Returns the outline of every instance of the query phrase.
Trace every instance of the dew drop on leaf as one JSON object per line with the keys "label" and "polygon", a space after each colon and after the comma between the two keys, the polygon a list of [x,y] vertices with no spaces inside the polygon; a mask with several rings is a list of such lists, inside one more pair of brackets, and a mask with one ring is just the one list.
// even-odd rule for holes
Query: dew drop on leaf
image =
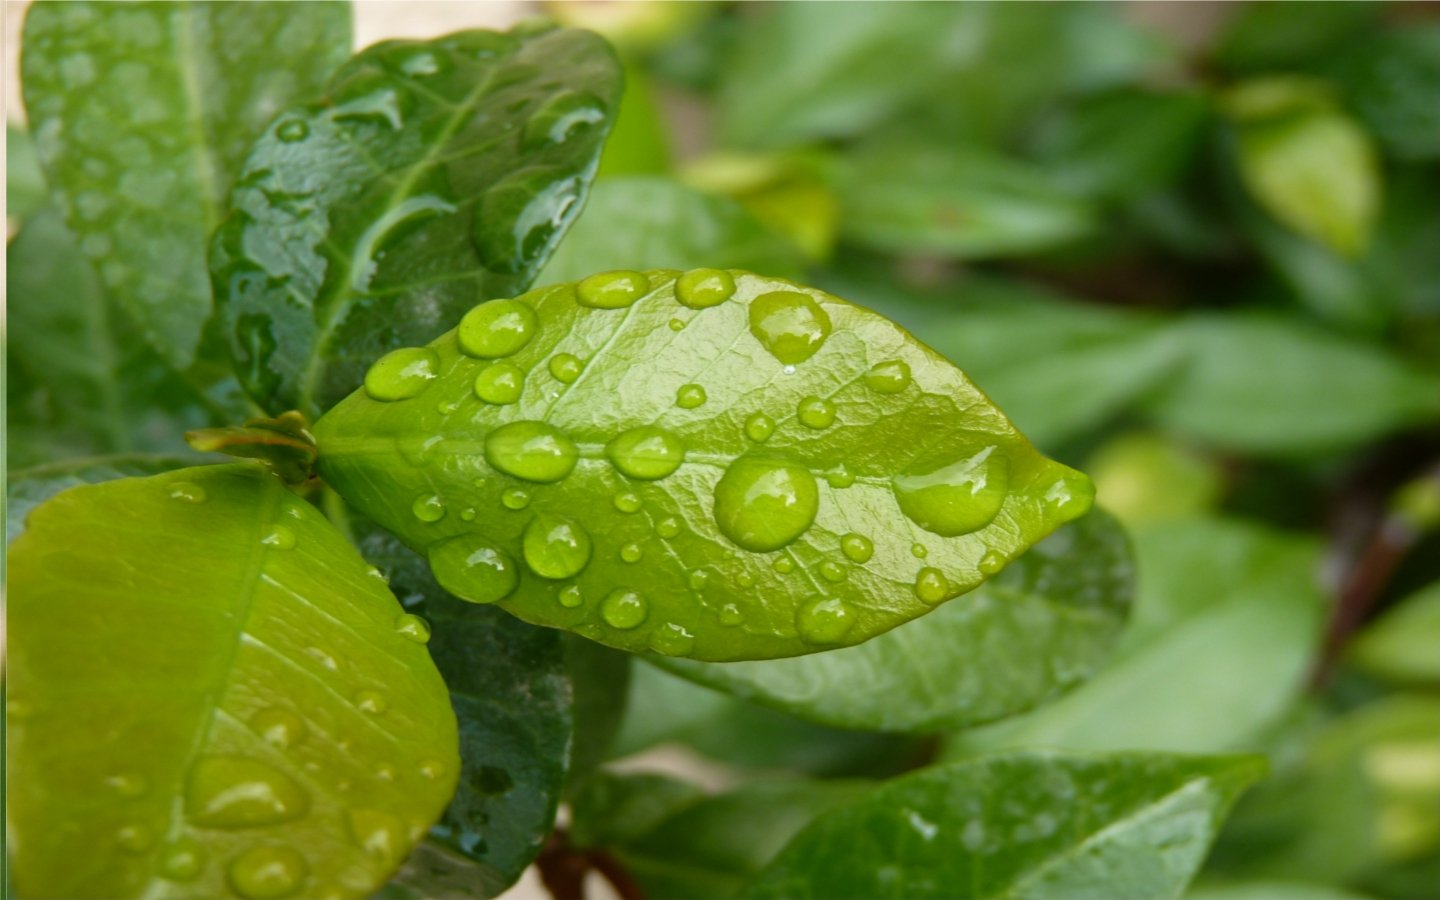
{"label": "dew drop on leaf", "polygon": [[729,299],[735,292],[736,288],[733,277],[725,270],[701,268],[686,272],[677,279],[675,285],[675,295],[678,302],[687,307],[694,309],[702,309],[715,306]]}
{"label": "dew drop on leaf", "polygon": [[639,511],[642,505],[640,498],[635,494],[631,492],[622,492],[615,495],[612,502],[615,508],[620,512],[629,514],[634,513]]}
{"label": "dew drop on leaf", "polygon": [[938,569],[931,567],[921,568],[917,576],[915,584],[915,594],[924,602],[932,605],[945,600],[950,591],[950,585],[946,576]]}
{"label": "dew drop on leaf", "polygon": [[124,851],[132,853],[142,853],[154,846],[155,834],[148,826],[138,823],[130,823],[120,827],[117,831],[115,837],[117,846]]}
{"label": "dew drop on leaf", "polygon": [[412,504],[412,512],[415,517],[422,522],[431,523],[437,522],[445,516],[446,508],[437,494],[427,493],[416,498]]}
{"label": "dew drop on leaf", "polygon": [[918,559],[922,559],[927,558],[929,551],[927,546],[918,542],[911,545],[911,554]]}
{"label": "dew drop on leaf", "polygon": [[622,547],[619,555],[622,560],[627,563],[634,563],[639,561],[643,555],[643,550],[638,544],[630,543]]}
{"label": "dew drop on leaf", "polygon": [[743,613],[736,604],[731,603],[724,606],[720,609],[718,617],[722,625],[732,627],[741,624],[744,619]]}
{"label": "dew drop on leaf", "polygon": [[371,858],[388,865],[399,861],[399,857],[406,847],[405,830],[402,821],[391,813],[373,810],[351,810],[348,816],[349,828],[352,840]]}
{"label": "dew drop on leaf", "polygon": [[309,125],[302,119],[292,119],[280,123],[276,128],[276,136],[284,143],[295,143],[303,140],[309,136]]}
{"label": "dew drop on leaf", "polygon": [[841,463],[824,474],[826,481],[832,488],[843,489],[852,486],[857,479],[854,473],[845,463]]}
{"label": "dew drop on leaf", "polygon": [[642,480],[656,480],[672,474],[684,460],[685,450],[679,439],[669,432],[656,426],[643,426],[625,431],[608,443],[605,453],[617,470],[629,477]]}
{"label": "dew drop on leaf", "polygon": [[516,421],[501,426],[489,432],[484,441],[484,456],[488,463],[497,470],[524,480],[541,483],[549,483],[561,480],[572,471],[578,459],[578,450],[572,440],[554,426],[539,421]]}
{"label": "dew drop on leaf", "polygon": [[297,715],[291,711],[273,707],[260,710],[249,718],[249,726],[264,742],[281,749],[289,749],[300,745],[306,738],[308,731],[304,721]]}
{"label": "dew drop on leaf", "polygon": [[354,696],[354,705],[361,711],[371,715],[379,715],[384,713],[389,706],[383,695],[373,690],[362,690]]}
{"label": "dew drop on leaf", "polygon": [[592,545],[589,535],[580,525],[570,520],[548,514],[539,514],[527,525],[522,538],[523,557],[527,566],[538,576],[550,579],[570,578],[580,573],[587,565],[591,557]]}
{"label": "dew drop on leaf", "polygon": [[773,435],[776,425],[775,421],[763,412],[755,412],[747,418],[744,426],[746,435],[749,439],[758,443],[762,443],[766,441]]}
{"label": "dew drop on leaf", "polygon": [[476,375],[473,388],[476,395],[480,400],[493,405],[508,405],[518,401],[524,389],[525,377],[524,372],[517,367],[508,363],[499,362],[488,366]]}
{"label": "dew drop on leaf", "polygon": [[174,499],[192,503],[203,503],[208,497],[203,487],[188,481],[176,481],[169,486],[169,496]]}
{"label": "dew drop on leaf", "polygon": [[854,616],[848,605],[838,598],[817,597],[803,604],[797,611],[796,622],[797,631],[802,639],[813,644],[827,644],[839,642],[852,627]]}
{"label": "dew drop on leaf", "polygon": [[818,510],[818,487],[812,474],[803,467],[786,461],[753,457],[740,457],[731,463],[715,487],[714,516],[721,532],[736,545],[755,552],[767,552],[787,546],[811,526]]}
{"label": "dew drop on leaf", "polygon": [[503,550],[479,535],[463,534],[437,542],[428,549],[428,558],[437,580],[447,591],[467,601],[485,604],[497,602],[512,593],[518,584],[518,574],[515,564]]}
{"label": "dew drop on leaf", "polygon": [[122,773],[106,777],[104,781],[105,785],[121,797],[132,798],[142,796],[148,791],[149,783],[144,776],[131,773]]}
{"label": "dew drop on leaf", "polygon": [[933,471],[896,476],[892,481],[896,498],[903,513],[923,529],[939,535],[950,537],[974,532],[990,523],[998,513],[1006,498],[1008,486],[1008,467],[1003,456],[996,453],[993,446]]}
{"label": "dew drop on leaf", "polygon": [[708,582],[710,577],[709,571],[703,569],[697,569],[689,574],[687,578],[687,584],[690,589],[698,592],[703,590]]}
{"label": "dew drop on leaf", "polygon": [[367,395],[378,401],[395,401],[412,398],[422,393],[437,376],[440,363],[438,354],[430,348],[420,347],[416,348],[401,348],[386,354],[369,367],[364,379],[364,385]]}
{"label": "dew drop on leaf", "polygon": [[183,838],[165,847],[162,851],[160,861],[160,871],[163,877],[171,881],[182,882],[192,881],[200,875],[204,867],[204,856],[198,844],[191,839]]}
{"label": "dew drop on leaf", "polygon": [[980,572],[985,575],[994,575],[1004,568],[1005,564],[1005,559],[1003,555],[994,550],[988,550],[980,559],[977,567]]}
{"label": "dew drop on leaf", "polygon": [[782,364],[795,365],[805,361],[818,351],[831,332],[831,324],[828,316],[815,300],[806,294],[794,291],[776,291],[759,295],[751,303],[749,309],[749,326],[752,333],[766,350]]}
{"label": "dew drop on leaf", "polygon": [[290,550],[296,546],[296,538],[294,532],[286,526],[278,523],[270,526],[261,539],[262,544],[275,550]]}
{"label": "dew drop on leaf", "polygon": [[708,398],[705,389],[697,384],[685,384],[678,389],[676,397],[676,405],[683,409],[694,409],[704,404]]}
{"label": "dew drop on leaf", "polygon": [[560,591],[558,599],[562,607],[572,609],[581,606],[583,602],[583,595],[580,589],[577,585],[570,585]]}
{"label": "dew drop on leaf", "polygon": [[264,762],[244,757],[215,756],[201,759],[192,768],[188,778],[184,803],[186,815],[191,822],[202,827],[233,829],[262,827],[296,819],[305,814],[309,807],[309,797],[301,787],[288,776]]}
{"label": "dew drop on leaf", "polygon": [[647,613],[647,605],[643,597],[635,591],[623,588],[618,588],[609,592],[601,604],[601,616],[607,624],[616,629],[627,630],[637,627],[645,620]]}
{"label": "dew drop on leaf", "polygon": [[445,57],[426,50],[422,50],[411,54],[400,61],[399,68],[406,75],[412,77],[425,77],[444,73],[450,70],[452,63]]}
{"label": "dew drop on leaf", "polygon": [[848,533],[842,537],[840,546],[843,554],[852,561],[858,563],[866,563],[873,555],[874,549],[873,542],[865,536],[855,533]]}
{"label": "dew drop on leaf", "polygon": [[583,362],[574,355],[567,353],[560,353],[550,359],[548,366],[549,370],[553,377],[562,383],[569,384],[577,380],[583,369]]}
{"label": "dew drop on leaf", "polygon": [[429,623],[423,617],[408,613],[402,613],[395,621],[395,631],[404,638],[413,642],[423,644],[428,643],[431,636],[431,629]]}
{"label": "dew drop on leaf", "polygon": [[783,574],[787,574],[793,571],[795,567],[794,560],[787,556],[778,556],[772,564],[772,568],[778,573]]}
{"label": "dew drop on leaf", "polygon": [[432,780],[437,780],[445,774],[446,770],[445,764],[437,760],[427,760],[419,765],[419,771],[422,777]]}
{"label": "dew drop on leaf", "polygon": [[801,401],[797,409],[797,417],[802,424],[811,429],[820,430],[827,428],[834,422],[836,411],[833,403],[817,396],[810,396]]}
{"label": "dew drop on leaf", "polygon": [[832,560],[826,560],[820,564],[819,569],[820,574],[824,579],[833,583],[838,583],[842,582],[846,579],[847,575],[845,568],[838,563]]}
{"label": "dew drop on leaf", "polygon": [[601,309],[619,309],[629,307],[650,290],[650,280],[641,272],[618,270],[592,275],[580,281],[576,286],[576,301],[582,306]]}
{"label": "dew drop on leaf", "polygon": [[536,312],[525,302],[515,299],[499,299],[483,303],[470,310],[461,320],[457,330],[457,337],[463,352],[472,357],[492,359],[510,356],[525,347],[533,337],[538,327]]}
{"label": "dew drop on leaf", "polygon": [[509,488],[502,493],[501,500],[502,505],[506,508],[513,511],[518,511],[527,508],[531,499],[528,492],[519,488]]}
{"label": "dew drop on leaf", "polygon": [[694,642],[694,635],[682,626],[676,623],[666,623],[652,633],[649,640],[649,646],[654,652],[668,656],[679,656],[689,651]]}
{"label": "dew drop on leaf", "polygon": [[656,528],[656,532],[659,537],[667,539],[676,537],[680,533],[681,527],[679,520],[673,517],[668,517],[658,522]]}
{"label": "dew drop on leaf", "polygon": [[880,363],[872,367],[865,376],[865,383],[870,389],[882,394],[893,394],[901,392],[911,383],[912,377],[908,364],[901,360],[893,360]]}
{"label": "dew drop on leaf", "polygon": [[296,895],[301,889],[308,874],[308,866],[299,852],[288,846],[260,845],[246,850],[233,860],[227,870],[227,878],[232,889],[245,900],[278,900]]}

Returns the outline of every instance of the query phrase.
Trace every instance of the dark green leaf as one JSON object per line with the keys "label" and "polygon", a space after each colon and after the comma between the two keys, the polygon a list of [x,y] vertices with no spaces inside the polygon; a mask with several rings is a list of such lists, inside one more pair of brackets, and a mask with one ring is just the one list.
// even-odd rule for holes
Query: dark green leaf
{"label": "dark green leaf", "polygon": [[464,877],[472,879],[469,895],[496,897],[513,884],[537,853],[553,824],[570,757],[572,694],[559,633],[532,627],[494,608],[481,608],[456,600],[437,585],[424,562],[389,535],[365,520],[350,520],[362,554],[389,576],[391,588],[410,612],[428,619],[433,629],[429,650],[450,692],[450,700],[459,723],[461,767],[459,783],[447,810],[431,831],[431,842],[439,845],[438,858],[445,859],[445,850],[465,856],[478,865]]}
{"label": "dark green leaf", "polygon": [[1367,0],[1342,0],[1322,4],[1248,3],[1241,7],[1221,35],[1215,53],[1219,63],[1240,72],[1298,67],[1323,59],[1364,33],[1384,8]]}
{"label": "dark green leaf", "polygon": [[432,838],[419,843],[387,884],[371,896],[370,900],[444,900],[488,896],[487,877],[481,864]]}
{"label": "dark green leaf", "polygon": [[399,604],[326,520],[258,466],[230,464],[72,488],[37,508],[9,553],[9,625],[26,638],[11,645],[7,666],[7,815],[15,885],[26,896],[365,896],[389,876],[445,805],[457,773],[455,724],[439,675]]}
{"label": "dark green leaf", "polygon": [[358,391],[316,423],[321,475],[352,504],[428,556],[442,586],[475,602],[495,602],[533,623],[566,628],[619,648],[716,660],[773,658],[857,643],[916,617],[977,585],[1041,537],[1089,509],[1089,479],[1040,455],[961,373],[887,320],[819,291],[738,271],[698,270],[691,272],[612,272],[479,306],[428,347],[403,349],[377,362]]}
{"label": "dark green leaf", "polygon": [[1440,633],[1440,582],[1436,582],[1408,597],[1365,628],[1356,638],[1350,648],[1349,661],[1366,672],[1397,682],[1440,684],[1440,655],[1435,652],[1435,636]]}
{"label": "dark green leaf", "polygon": [[55,196],[63,199],[67,219],[108,291],[134,316],[148,339],[178,368],[190,365],[212,306],[205,262],[207,240],[224,213],[225,198],[246,148],[278,109],[315,90],[350,50],[350,15],[347,3],[152,3],[67,2],[34,4],[26,15],[22,63],[25,104],[37,147]]}
{"label": "dark green leaf", "polygon": [[1254,749],[1262,731],[1278,719],[1301,690],[1318,640],[1323,603],[1314,582],[1318,553],[1314,542],[1219,519],[1178,522],[1133,531],[1140,582],[1132,622],[1108,666],[1077,690],[1030,714],[959,735],[947,752],[954,757],[1005,748],[1042,746],[1081,750],[1139,749],[1212,752]]}
{"label": "dark green leaf", "polygon": [[149,455],[138,454],[95,457],[42,464],[9,473],[6,486],[5,509],[7,547],[24,529],[26,519],[31,510],[61,491],[74,486],[109,481],[121,478],[149,476],[196,464],[199,460],[186,456]]}
{"label": "dark green leaf", "polygon": [[389,350],[430,339],[476,301],[515,294],[529,283],[582,206],[618,100],[622,77],[613,53],[599,36],[573,29],[504,33],[466,31],[428,42],[392,41],[372,46],[338,71],[324,100],[288,110],[256,141],[229,202],[236,212],[216,235],[210,262],[235,360],[248,391],[264,405],[316,414],[359,385],[367,364]]}
{"label": "dark green leaf", "polygon": [[1347,41],[1347,47],[1324,69],[1340,86],[1346,99],[1387,149],[1402,159],[1432,160],[1440,155],[1440,104],[1433,102],[1440,93],[1440,26],[1415,21],[1361,41]]}
{"label": "dark green leaf", "polygon": [[631,656],[574,635],[566,635],[564,640],[567,673],[573,689],[573,734],[568,777],[572,785],[584,780],[606,759],[618,738],[625,719],[631,679]]}
{"label": "dark green leaf", "polygon": [[926,732],[978,724],[1031,708],[1081,682],[1098,668],[1119,634],[1133,591],[1133,570],[1124,533],[1110,516],[1098,511],[1051,535],[990,581],[925,618],[904,625],[857,646],[790,659],[721,663],[669,660],[662,664],[673,672],[758,703],[827,724],[868,730]]}
{"label": "dark green leaf", "polygon": [[43,173],[40,168],[34,144],[28,132],[7,123],[6,130],[6,216],[23,221],[46,204],[47,190]]}
{"label": "dark green leaf", "polygon": [[791,842],[745,895],[781,898],[978,898],[1179,897],[1198,867],[1235,797],[1259,777],[1264,765],[1253,757],[1193,757],[1135,754],[1084,756],[1034,753],[996,756],[921,771],[889,783],[857,801],[820,816]]}

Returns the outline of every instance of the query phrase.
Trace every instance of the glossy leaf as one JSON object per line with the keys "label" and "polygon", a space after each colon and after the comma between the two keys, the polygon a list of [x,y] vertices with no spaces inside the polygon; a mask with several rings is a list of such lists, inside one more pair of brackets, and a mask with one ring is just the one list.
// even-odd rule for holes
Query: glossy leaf
{"label": "glossy leaf", "polygon": [[[476,307],[453,333],[378,361],[359,391],[316,423],[321,475],[349,502],[428,556],[442,586],[475,602],[496,602],[530,622],[566,628],[618,648],[716,660],[796,655],[859,642],[918,616],[975,586],[1045,534],[1088,510],[1091,487],[1086,477],[1040,456],[960,372],[885,319],[819,291],[741,272],[701,271],[608,273]],[[859,541],[871,549],[858,555],[841,549]],[[923,561],[911,551],[918,542],[929,548]]]}
{"label": "glossy leaf", "polygon": [[474,303],[524,289],[581,209],[616,107],[621,81],[619,66],[604,40],[586,31],[533,29],[506,34],[469,30],[428,42],[393,41],[375,45],[353,58],[334,76],[324,100],[284,111],[255,143],[229,201],[236,212],[216,235],[210,264],[233,355],[247,389],[263,405],[315,415],[358,386],[367,365],[388,350],[430,339]]}
{"label": "glossy leaf", "polygon": [[1047,537],[996,577],[924,618],[904,625],[857,646],[790,659],[721,663],[668,660],[662,664],[676,673],[758,703],[834,726],[873,730],[926,732],[978,724],[1031,708],[1081,682],[1101,666],[1123,625],[1133,590],[1134,574],[1125,535],[1113,519],[1099,510]]}
{"label": "glossy leaf", "polygon": [[594,273],[620,267],[638,270],[654,268],[685,269],[707,266],[744,269],[782,277],[800,274],[797,254],[733,200],[709,196],[665,178],[653,177],[607,178],[596,183],[584,211],[536,282],[544,284],[578,280]]}
{"label": "glossy leaf", "polygon": [[55,197],[63,199],[67,220],[105,285],[166,359],[181,369],[191,363],[212,306],[205,262],[207,240],[224,213],[225,197],[247,146],[278,109],[314,91],[350,50],[350,14],[346,3],[221,3],[114,4],[101,1],[33,4],[26,15],[22,67],[26,112]]}
{"label": "glossy leaf", "polygon": [[444,807],[458,770],[454,716],[423,643],[410,638],[400,605],[321,515],[257,466],[236,465],[185,469],[145,479],[127,479],[69,489],[36,509],[9,554],[9,625],[26,638],[11,645],[7,666],[7,766],[25,775],[10,782],[7,800],[15,888],[33,896],[364,896],[385,880]]}
{"label": "glossy leaf", "polygon": [[1136,566],[1142,575],[1132,620],[1109,664],[1091,680],[1064,697],[1029,714],[960,734],[947,751],[952,758],[1001,749],[1042,746],[1079,750],[1117,750],[1132,749],[1209,752],[1255,749],[1263,731],[1278,720],[1301,690],[1319,640],[1322,600],[1315,583],[1318,552],[1314,542],[1235,522],[1201,519],[1135,529]]}
{"label": "glossy leaf", "polygon": [[423,560],[373,524],[354,518],[348,522],[362,554],[386,574],[391,588],[410,613],[429,622],[431,655],[450,692],[450,701],[459,724],[461,777],[448,807],[430,833],[436,867],[456,853],[476,864],[461,868],[470,883],[468,892],[494,898],[511,886],[535,856],[552,827],[567,773],[572,739],[572,690],[559,633],[530,626],[494,608],[481,608],[456,600],[436,584]]}
{"label": "glossy leaf", "polygon": [[792,840],[745,896],[799,898],[1179,897],[1200,865],[1232,802],[1263,772],[1263,763],[1254,757],[1194,757],[1136,754],[1089,756],[1031,753],[991,757],[930,769],[890,782],[859,800],[821,816]]}
{"label": "glossy leaf", "polygon": [[1355,639],[1349,649],[1349,662],[1367,672],[1395,682],[1440,684],[1440,660],[1435,652],[1434,637],[1440,630],[1440,582],[1436,582],[1406,598],[1368,625]]}
{"label": "glossy leaf", "polygon": [[23,530],[30,511],[62,490],[84,484],[92,484],[124,478],[150,476],[197,464],[198,460],[191,456],[132,454],[59,461],[24,468],[8,473],[5,501],[6,541],[7,547]]}

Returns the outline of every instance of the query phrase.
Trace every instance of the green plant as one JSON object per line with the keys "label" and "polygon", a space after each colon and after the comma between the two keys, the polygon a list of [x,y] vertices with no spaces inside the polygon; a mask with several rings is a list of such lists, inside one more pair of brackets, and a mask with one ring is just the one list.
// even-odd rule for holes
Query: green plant
{"label": "green plant", "polygon": [[[38,2],[26,15],[21,63],[29,131],[9,130],[8,434],[7,885],[20,896],[491,897],[533,863],[556,898],[583,896],[592,869],[627,897],[1054,896],[1423,896],[1439,844],[1435,668],[1416,632],[1434,621],[1438,422],[1434,108],[1439,59],[1433,22],[1397,31],[1374,7],[1333,4],[1311,16],[1248,8],[1193,62],[1108,7],[848,4],[700,5],[549,6],[611,37],[544,22],[372,46],[352,55],[348,4]],[[1371,532],[1329,615],[1314,573],[1336,546],[1316,526],[1324,498]],[[675,165],[656,99],[683,91],[715,116],[716,148]],[[724,792],[610,761],[675,741],[723,765]],[[1134,295],[1111,307],[1068,299],[1053,286]]]}

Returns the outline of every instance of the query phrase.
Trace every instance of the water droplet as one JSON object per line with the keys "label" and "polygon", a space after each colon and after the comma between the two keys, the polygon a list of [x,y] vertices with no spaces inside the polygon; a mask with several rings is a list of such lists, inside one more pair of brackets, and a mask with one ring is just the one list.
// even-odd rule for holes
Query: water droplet
{"label": "water droplet", "polygon": [[338,671],[339,666],[337,660],[330,654],[321,648],[313,646],[305,648],[307,655],[314,659],[327,669],[334,671]]}
{"label": "water droplet", "polygon": [[538,327],[536,312],[528,304],[516,299],[498,299],[482,303],[465,314],[458,327],[457,334],[461,349],[468,355],[480,358],[493,359],[510,356],[525,347],[533,337]]}
{"label": "water droplet", "polygon": [[296,538],[294,532],[286,526],[277,523],[270,526],[261,539],[262,544],[275,550],[290,550],[296,546]]}
{"label": "water droplet", "polygon": [[451,415],[459,409],[460,405],[459,401],[449,400],[442,400],[437,402],[436,407],[437,412],[444,416]]}
{"label": "water droplet", "polygon": [[992,446],[968,457],[929,472],[898,476],[893,479],[894,492],[903,513],[926,531],[948,537],[971,533],[991,523],[1006,500],[1008,485],[1008,465]]}
{"label": "water droplet", "polygon": [[444,763],[437,760],[428,760],[420,764],[419,771],[422,777],[432,780],[436,780],[443,776],[447,771],[447,767]]}
{"label": "water droplet", "polygon": [[439,355],[429,347],[400,348],[384,355],[369,368],[364,379],[365,392],[374,400],[388,402],[412,398],[422,393],[437,376],[440,364]]}
{"label": "water droplet", "polygon": [[438,521],[446,515],[446,508],[437,494],[427,493],[416,498],[412,505],[412,512],[416,519],[426,523],[433,523]]}
{"label": "water droplet", "polygon": [[921,559],[928,557],[928,548],[923,544],[918,542],[911,545],[911,552],[914,557]]}
{"label": "water droplet", "polygon": [[873,542],[864,536],[856,533],[848,533],[842,537],[840,546],[843,554],[852,561],[858,563],[866,563],[873,555],[874,549]]}
{"label": "water droplet", "polygon": [[233,829],[267,826],[299,818],[309,810],[309,796],[288,776],[271,766],[258,760],[241,757],[216,756],[203,758],[192,767],[188,778],[185,799],[185,813],[194,824],[204,827]]}
{"label": "water droplet", "polygon": [[124,851],[134,853],[141,853],[153,846],[155,839],[155,833],[148,827],[139,823],[131,823],[123,826],[117,830],[115,837],[117,846]]}
{"label": "water droplet", "polygon": [[1086,477],[1077,472],[1058,478],[1047,490],[1044,499],[1050,512],[1061,522],[1070,521],[1087,512],[1093,503],[1094,493],[1093,483]]}
{"label": "water droplet", "polygon": [[566,608],[576,608],[582,605],[583,601],[583,595],[578,585],[570,585],[560,591],[558,599],[561,605]]}
{"label": "water droplet", "polygon": [[779,556],[772,562],[772,568],[777,572],[781,574],[787,574],[793,571],[795,567],[794,560],[787,556]]}
{"label": "water droplet", "polygon": [[797,631],[802,639],[813,644],[830,644],[840,642],[854,624],[854,615],[849,606],[837,598],[817,597],[807,602],[797,611],[796,622]]}
{"label": "water droplet", "polygon": [[605,108],[599,99],[588,92],[567,91],[555,95],[541,105],[525,124],[522,135],[522,146],[528,150],[562,144],[574,136],[585,132],[605,119]]}
{"label": "water droplet", "polygon": [[746,435],[749,439],[758,443],[762,443],[766,441],[773,435],[776,425],[775,421],[763,412],[756,412],[747,418],[744,426]]}
{"label": "water droplet", "polygon": [[141,796],[147,791],[149,786],[148,781],[144,776],[136,773],[121,773],[106,777],[104,781],[105,785],[121,797],[132,798]]}
{"label": "water droplet", "polygon": [[749,326],[752,333],[772,356],[783,364],[793,365],[806,361],[818,351],[830,333],[831,325],[828,316],[816,301],[807,294],[791,291],[777,291],[760,295],[751,302],[749,309]]}
{"label": "water droplet", "polygon": [[283,143],[294,143],[304,140],[309,134],[308,124],[302,119],[291,119],[279,123],[276,129],[276,135]]}
{"label": "water droplet", "polygon": [[258,711],[249,720],[249,726],[264,742],[281,749],[288,749],[300,745],[309,733],[306,724],[298,715],[288,710],[273,707]]}
{"label": "water droplet", "polygon": [[475,520],[477,516],[477,510],[473,507],[467,507],[461,511],[460,516],[461,520],[467,522],[471,522]]}
{"label": "water droplet", "polygon": [[476,396],[484,402],[494,405],[506,405],[518,402],[524,389],[525,377],[524,372],[517,367],[508,363],[499,362],[490,365],[477,374],[473,387]]}
{"label": "water droplet", "polygon": [[354,704],[361,711],[371,715],[381,715],[388,709],[388,704],[383,695],[373,690],[361,690],[354,696]]}
{"label": "water droplet", "polygon": [[249,848],[232,861],[227,870],[228,883],[238,895],[249,900],[277,900],[292,896],[300,890],[308,874],[308,867],[300,853],[288,846],[260,845]]}
{"label": "water droplet", "polygon": [[682,320],[678,318],[671,318],[668,323],[668,327],[673,331],[678,332],[683,330],[686,323]]}
{"label": "water droplet", "polygon": [[678,302],[687,307],[694,309],[702,309],[715,306],[727,300],[734,294],[736,288],[732,275],[724,270],[702,268],[689,271],[679,277],[675,284],[675,295]]}
{"label": "water droplet", "polygon": [[640,560],[643,555],[643,550],[638,544],[630,543],[622,547],[619,555],[622,560],[627,563],[634,563]]}
{"label": "water droplet", "polygon": [[708,582],[710,575],[708,571],[703,569],[697,569],[689,574],[687,578],[687,584],[690,589],[698,592],[703,590]]}
{"label": "water droplet", "polygon": [[531,499],[528,492],[519,488],[509,488],[502,493],[501,500],[502,505],[506,508],[513,511],[517,511],[527,508]]}
{"label": "water droplet", "polygon": [[428,551],[428,556],[434,576],[446,590],[467,601],[484,604],[497,602],[512,593],[518,584],[518,574],[515,564],[505,552],[479,535],[468,534],[453,537],[431,545]]}
{"label": "water droplet", "polygon": [[562,383],[569,384],[575,382],[579,377],[583,369],[583,362],[574,355],[567,353],[560,353],[550,359],[548,366],[549,370],[553,377]]}
{"label": "water droplet", "polygon": [[916,595],[924,602],[931,605],[939,603],[949,595],[951,588],[947,577],[937,568],[927,567],[920,570],[916,578],[915,587]]}
{"label": "water droplet", "polygon": [[894,394],[903,391],[912,381],[910,366],[902,360],[892,360],[877,364],[870,369],[865,376],[865,383],[870,389],[883,394]]}
{"label": "water droplet", "polygon": [[832,488],[843,489],[852,486],[857,479],[854,473],[845,463],[841,463],[824,474],[826,481]]}
{"label": "water droplet", "polygon": [[706,390],[698,384],[687,384],[680,387],[677,392],[676,405],[683,409],[692,409],[697,408],[705,403],[707,399]]}
{"label": "water droplet", "polygon": [[558,429],[546,423],[535,421],[517,421],[500,426],[489,433],[484,440],[484,457],[493,468],[515,477],[534,482],[549,483],[561,480],[572,471],[578,459],[578,451],[574,443]]}
{"label": "water droplet", "polygon": [[410,54],[400,61],[399,68],[405,75],[413,77],[425,77],[443,73],[449,71],[451,66],[447,58],[425,50],[421,50]]}
{"label": "water droplet", "polygon": [[847,577],[847,573],[844,567],[838,563],[832,560],[826,560],[819,565],[819,571],[822,577],[831,582],[836,583],[843,582]]}
{"label": "water droplet", "polygon": [[666,623],[652,633],[648,642],[650,649],[657,653],[668,656],[679,656],[685,654],[694,646],[694,635],[682,626],[676,623]]}
{"label": "water droplet", "polygon": [[680,523],[675,517],[668,517],[658,522],[656,528],[656,534],[662,538],[668,539],[676,537],[680,533],[681,527]]}
{"label": "water droplet", "polygon": [[722,625],[732,627],[741,624],[744,619],[743,613],[736,604],[731,603],[724,606],[719,610],[718,618]]}
{"label": "water droplet", "polygon": [[685,450],[679,439],[669,432],[656,426],[641,426],[624,432],[609,442],[606,447],[606,454],[618,471],[632,478],[643,480],[656,480],[672,474],[684,460]]}
{"label": "water droplet", "polygon": [[171,498],[192,503],[203,503],[208,497],[203,487],[188,481],[179,481],[171,483],[168,493]]}
{"label": "water droplet", "polygon": [[647,604],[641,595],[634,591],[622,588],[617,588],[609,593],[601,603],[601,615],[605,622],[614,628],[624,630],[632,629],[638,626],[645,620],[647,613]]}
{"label": "water droplet", "polygon": [[399,772],[394,766],[388,763],[379,763],[374,770],[374,775],[377,780],[385,782],[394,782]]}
{"label": "water droplet", "polygon": [[834,422],[836,411],[833,403],[817,396],[809,396],[800,402],[797,409],[797,416],[801,423],[807,427],[818,430],[827,428]]}
{"label": "water droplet", "polygon": [[779,549],[794,541],[812,524],[818,509],[818,487],[811,473],[799,465],[779,460],[751,457],[740,457],[731,463],[715,487],[714,516],[721,532],[738,546],[751,551],[764,552]]}
{"label": "water droplet", "polygon": [[755,582],[755,577],[750,571],[741,571],[736,575],[735,580],[737,585],[742,588],[750,588],[754,586]]}
{"label": "water droplet", "polygon": [[564,518],[542,513],[531,520],[524,532],[522,540],[523,557],[528,567],[536,574],[544,578],[563,579],[575,576],[585,568],[591,558],[592,544],[589,535],[579,524]]}
{"label": "water droplet", "polygon": [[182,838],[166,847],[161,854],[160,870],[163,877],[171,881],[184,882],[192,881],[200,875],[204,867],[204,856],[198,844],[189,838]]}
{"label": "water droplet", "polygon": [[642,503],[638,495],[631,492],[622,492],[615,495],[612,502],[615,508],[620,512],[629,514],[637,512],[641,509]]}
{"label": "water droplet", "polygon": [[589,276],[576,284],[576,300],[582,306],[603,309],[617,309],[629,307],[651,290],[649,280],[644,274],[634,271],[618,270]]}

